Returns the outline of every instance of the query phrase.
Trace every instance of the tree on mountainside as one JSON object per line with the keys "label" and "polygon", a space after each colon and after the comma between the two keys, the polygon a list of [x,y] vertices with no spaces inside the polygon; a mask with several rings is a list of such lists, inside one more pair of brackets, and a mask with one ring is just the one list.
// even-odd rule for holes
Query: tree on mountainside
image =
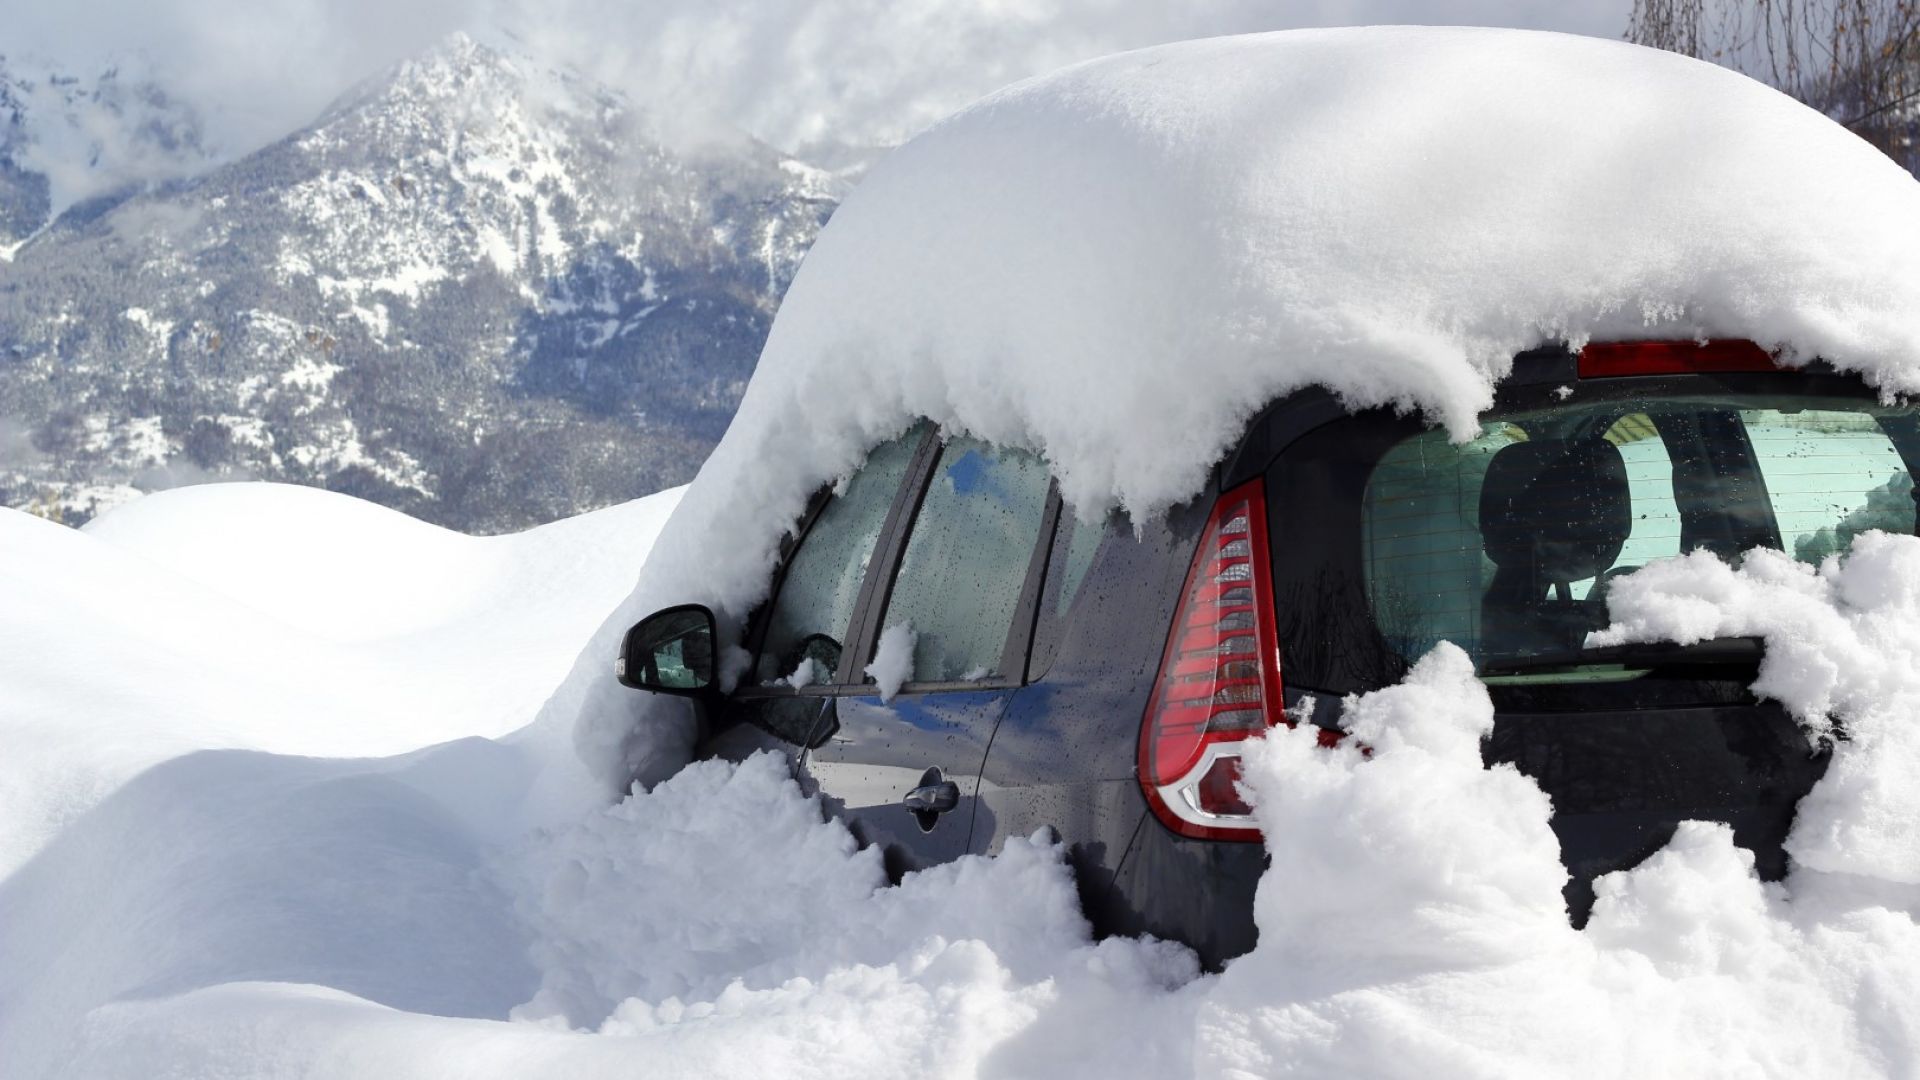
{"label": "tree on mountainside", "polygon": [[1914,173],[1920,169],[1920,0],[1634,0],[1625,36],[1627,40],[1718,63],[1764,81],[1842,123]]}

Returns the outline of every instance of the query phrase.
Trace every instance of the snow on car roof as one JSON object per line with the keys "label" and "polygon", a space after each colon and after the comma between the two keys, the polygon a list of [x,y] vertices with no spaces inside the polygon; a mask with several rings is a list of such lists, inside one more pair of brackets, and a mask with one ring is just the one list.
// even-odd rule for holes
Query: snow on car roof
{"label": "snow on car roof", "polygon": [[1702,62],[1617,42],[1539,32],[1401,27],[1296,31],[1179,43],[1093,61],[1001,90],[930,129],[877,164],[825,227],[790,289],[736,418],[665,530],[633,597],[614,614],[550,709],[583,714],[582,749],[616,776],[648,755],[631,743],[632,704],[605,674],[619,629],[661,605],[705,600],[731,623],[762,598],[778,540],[819,484],[854,469],[866,451],[920,417],[997,442],[1040,450],[1082,515],[1116,504],[1149,515],[1193,496],[1253,411],[1296,387],[1324,384],[1352,405],[1418,409],[1464,438],[1518,351],[1553,339],[1746,336],[1795,360],[1817,354],[1893,394],[1920,388],[1920,186],[1898,166],[1833,121],[1746,77]]}
{"label": "snow on car roof", "polygon": [[1515,351],[1562,337],[1733,336],[1828,357],[1902,391],[1920,388],[1920,186],[1892,161],[1830,120],[1753,80],[1713,65],[1618,42],[1538,32],[1410,27],[1289,32],[1188,42],[1101,59],[1010,87],[953,116],[883,160],[838,211],[796,277],[770,338],[736,438],[754,441],[773,413],[807,411],[820,427],[874,423],[870,439],[916,415],[1047,453],[1072,501],[1153,512],[1191,496],[1254,409],[1301,384],[1324,383],[1355,404],[1417,407],[1465,435]]}

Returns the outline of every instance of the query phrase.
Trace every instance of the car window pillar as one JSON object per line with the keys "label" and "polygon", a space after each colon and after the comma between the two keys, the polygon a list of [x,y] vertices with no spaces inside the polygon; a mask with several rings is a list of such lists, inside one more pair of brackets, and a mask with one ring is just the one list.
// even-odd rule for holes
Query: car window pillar
{"label": "car window pillar", "polygon": [[938,432],[929,425],[923,435],[882,528],[855,603],[851,627],[833,683],[842,686],[862,683],[862,673],[879,631],[877,626],[914,517],[930,481],[942,443]]}
{"label": "car window pillar", "polygon": [[1029,681],[1032,643],[1043,589],[1062,506],[1056,481],[1049,485],[1047,499],[1034,550],[1031,554],[1012,622],[1002,647],[1000,667],[1015,684],[1024,685]]}

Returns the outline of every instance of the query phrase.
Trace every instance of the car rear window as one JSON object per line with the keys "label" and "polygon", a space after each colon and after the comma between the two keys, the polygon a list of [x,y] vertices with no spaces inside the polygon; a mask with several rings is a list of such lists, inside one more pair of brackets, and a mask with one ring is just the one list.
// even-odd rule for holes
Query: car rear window
{"label": "car rear window", "polygon": [[1763,545],[1815,563],[1870,528],[1909,533],[1915,530],[1913,410],[1862,399],[1719,393],[1573,402],[1488,414],[1475,438],[1462,443],[1399,418],[1364,413],[1318,429],[1282,454],[1269,473],[1277,596],[1289,682],[1343,690],[1383,684],[1442,640],[1458,644],[1480,661],[1565,651],[1607,623],[1606,583],[1652,560],[1703,547],[1730,559]]}

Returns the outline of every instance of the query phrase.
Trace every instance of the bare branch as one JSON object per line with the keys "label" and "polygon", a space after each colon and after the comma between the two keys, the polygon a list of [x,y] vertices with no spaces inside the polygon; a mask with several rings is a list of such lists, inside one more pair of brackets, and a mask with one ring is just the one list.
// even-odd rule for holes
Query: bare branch
{"label": "bare branch", "polygon": [[1843,123],[1912,170],[1920,170],[1920,0],[1634,0],[1625,35],[1627,40],[1708,60],[1762,80]]}

